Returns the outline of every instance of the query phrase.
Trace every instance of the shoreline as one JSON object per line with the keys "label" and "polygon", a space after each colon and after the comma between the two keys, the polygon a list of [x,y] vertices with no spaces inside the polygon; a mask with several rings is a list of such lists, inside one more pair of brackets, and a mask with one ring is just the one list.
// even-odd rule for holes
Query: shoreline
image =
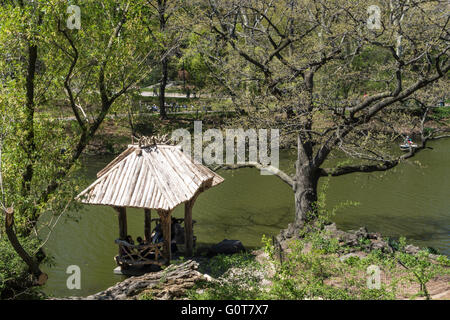
{"label": "shoreline", "polygon": [[[230,267],[222,276],[215,278],[204,272],[198,271],[214,257],[195,256],[178,264],[172,264],[165,269],[155,272],[149,272],[142,275],[129,277],[102,291],[83,297],[59,297],[47,298],[51,300],[155,300],[191,299],[193,292],[203,294],[207,289],[197,289],[198,285],[215,286],[227,285],[229,278],[238,277],[246,274],[246,267]],[[380,233],[367,231],[365,227],[350,231],[344,231],[337,228],[335,223],[324,225],[323,232],[324,238],[333,241],[337,240],[342,249],[330,254],[336,255],[338,261],[342,262],[367,259],[374,251],[388,256],[400,251],[405,254],[413,257],[418,255],[423,249],[410,244],[401,249],[397,248],[399,242],[383,237]],[[269,288],[272,284],[275,266],[278,262],[269,258],[269,253],[263,248],[248,253],[264,268],[255,272],[260,279],[260,285]],[[431,299],[439,299],[450,300],[450,265],[446,265],[446,274],[437,276],[430,280],[428,291]],[[278,237],[279,241],[278,247],[282,253],[278,252],[281,264],[286,263],[285,259],[288,255],[293,253],[291,244],[301,237],[283,239],[282,231]],[[435,264],[442,255],[429,252],[428,257]],[[309,254],[313,249],[313,245],[307,245],[302,249],[300,254]],[[412,295],[417,288],[412,285],[406,288],[406,292]],[[410,299],[404,296],[399,299]]]}

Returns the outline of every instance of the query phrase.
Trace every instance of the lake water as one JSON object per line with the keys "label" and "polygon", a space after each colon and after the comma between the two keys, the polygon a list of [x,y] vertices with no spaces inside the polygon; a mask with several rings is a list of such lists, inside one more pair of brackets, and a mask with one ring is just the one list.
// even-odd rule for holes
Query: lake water
{"label": "lake water", "polygon": [[[327,207],[332,208],[346,200],[360,202],[359,206],[342,208],[333,218],[339,227],[345,230],[366,226],[371,232],[380,232],[385,236],[397,237],[404,236],[412,243],[421,246],[431,246],[450,256],[450,140],[441,140],[429,144],[432,149],[424,150],[414,158],[421,166],[405,163],[386,173],[354,174],[330,179],[327,191]],[[200,195],[194,207],[193,217],[197,222],[194,229],[198,245],[214,244],[224,239],[240,239],[246,247],[260,247],[262,235],[275,235],[294,219],[294,197],[291,188],[274,176],[261,176],[257,169],[241,169],[236,171],[223,171],[219,172],[225,179],[224,183]],[[95,206],[86,206],[77,214],[79,222],[62,218],[45,244],[46,253],[54,257],[54,265],[42,268],[49,274],[49,280],[44,289],[46,293],[56,296],[87,295],[103,290],[124,278],[112,272],[116,266],[113,259],[118,250],[114,241],[118,236],[118,221],[116,212],[111,207]],[[143,236],[144,210],[128,209],[128,233],[135,237]],[[89,182],[94,181],[96,173],[104,167],[113,157],[88,157],[85,163]],[[78,265],[81,270],[81,290],[69,290],[66,286],[67,277],[66,270],[69,265]],[[280,158],[282,169],[293,172],[294,155],[284,151]],[[179,206],[172,215],[178,217],[184,217],[184,206]],[[153,210],[152,219],[158,215]]]}

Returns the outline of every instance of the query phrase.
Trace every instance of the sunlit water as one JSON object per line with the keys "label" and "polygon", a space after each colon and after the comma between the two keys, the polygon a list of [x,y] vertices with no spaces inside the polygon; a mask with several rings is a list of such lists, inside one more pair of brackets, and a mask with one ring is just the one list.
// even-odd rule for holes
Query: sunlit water
{"label": "sunlit water", "polygon": [[[327,207],[332,208],[346,200],[360,202],[360,206],[344,208],[338,211],[333,219],[342,229],[355,229],[365,225],[371,231],[394,237],[405,236],[413,243],[420,246],[431,246],[450,256],[450,140],[443,140],[429,144],[433,149],[423,151],[414,159],[421,162],[422,167],[404,163],[394,170],[385,173],[355,174],[330,179],[327,194]],[[237,171],[220,171],[225,179],[224,183],[200,195],[194,207],[193,218],[197,221],[194,230],[199,245],[213,244],[225,239],[240,239],[246,247],[260,247],[262,235],[275,235],[294,218],[293,194],[290,188],[276,177],[260,175],[255,169],[242,169]],[[53,231],[45,247],[47,253],[54,257],[54,265],[43,267],[50,277],[44,291],[55,296],[86,295],[101,291],[124,278],[112,273],[116,263],[112,260],[118,250],[114,242],[118,235],[118,221],[116,212],[111,207],[95,206],[86,206],[78,214],[79,222],[62,219]],[[128,209],[128,233],[135,237],[143,235],[144,210]],[[90,157],[85,163],[89,182],[94,181],[96,173],[105,166],[113,157]],[[67,277],[66,270],[69,265],[78,265],[81,269],[81,290],[69,290],[66,286]],[[293,156],[283,152],[281,161],[282,167],[292,172]],[[175,217],[184,217],[184,205],[174,211]],[[156,217],[156,212],[152,212],[152,217]]]}

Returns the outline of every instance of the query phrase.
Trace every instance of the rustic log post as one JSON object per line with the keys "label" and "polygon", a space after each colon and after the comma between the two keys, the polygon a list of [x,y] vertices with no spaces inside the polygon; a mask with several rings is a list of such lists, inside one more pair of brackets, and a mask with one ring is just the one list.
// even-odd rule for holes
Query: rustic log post
{"label": "rustic log post", "polygon": [[185,216],[184,220],[185,236],[185,254],[188,258],[189,257],[193,255],[193,231],[192,214],[192,210],[194,202],[191,200],[185,203]]}
{"label": "rustic log post", "polygon": [[7,235],[10,242],[14,249],[21,258],[28,266],[31,273],[35,276],[37,285],[44,285],[48,279],[48,275],[40,270],[38,262],[30,256],[22,246],[19,241],[13,229],[14,227],[14,212],[13,208],[7,208],[5,211],[6,218],[5,219],[5,231]]}
{"label": "rustic log post", "polygon": [[[114,207],[114,209],[118,212],[119,230],[119,239],[122,240],[126,240],[128,234],[127,233],[127,223],[126,208],[122,207]],[[119,246],[119,256],[123,255],[122,254],[121,246]]]}
{"label": "rustic log post", "polygon": [[171,211],[158,210],[158,214],[159,214],[161,220],[161,224],[163,235],[164,240],[163,245],[163,256],[166,261],[166,265],[170,265],[171,255]]}
{"label": "rustic log post", "polygon": [[116,207],[117,212],[118,210],[119,216],[118,214],[119,224],[119,236],[121,240],[126,240],[128,234],[127,229],[127,221],[126,208],[122,207]]}
{"label": "rustic log post", "polygon": [[145,213],[145,217],[144,234],[145,240],[148,244],[149,243],[151,242],[151,210],[149,209],[144,209]]}
{"label": "rustic log post", "polygon": [[189,257],[193,255],[193,232],[192,211],[193,207],[196,200],[199,195],[203,190],[203,188],[201,188],[192,198],[192,199],[186,202],[185,205],[185,216],[184,220],[185,236],[185,255]]}

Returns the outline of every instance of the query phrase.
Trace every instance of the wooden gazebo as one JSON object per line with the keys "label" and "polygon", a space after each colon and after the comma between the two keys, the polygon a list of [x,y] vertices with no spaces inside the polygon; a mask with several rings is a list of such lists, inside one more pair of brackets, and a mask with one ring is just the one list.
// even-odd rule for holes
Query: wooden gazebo
{"label": "wooden gazebo", "polygon": [[[171,254],[171,214],[178,205],[185,203],[184,227],[185,231],[185,255],[190,257],[193,253],[193,239],[192,210],[195,201],[200,193],[223,182],[223,178],[201,164],[196,164],[181,151],[180,147],[164,144],[145,145],[141,143],[131,145],[122,153],[97,174],[97,180],[77,196],[77,200],[87,204],[112,206],[118,213],[119,225],[119,239],[115,240],[119,247],[119,254],[116,258],[116,262],[121,266],[153,264],[170,264]],[[127,232],[127,207],[144,209],[145,215],[144,233],[145,245],[131,245],[126,242]],[[163,236],[163,243],[151,243],[151,209],[157,211],[160,218]]]}

